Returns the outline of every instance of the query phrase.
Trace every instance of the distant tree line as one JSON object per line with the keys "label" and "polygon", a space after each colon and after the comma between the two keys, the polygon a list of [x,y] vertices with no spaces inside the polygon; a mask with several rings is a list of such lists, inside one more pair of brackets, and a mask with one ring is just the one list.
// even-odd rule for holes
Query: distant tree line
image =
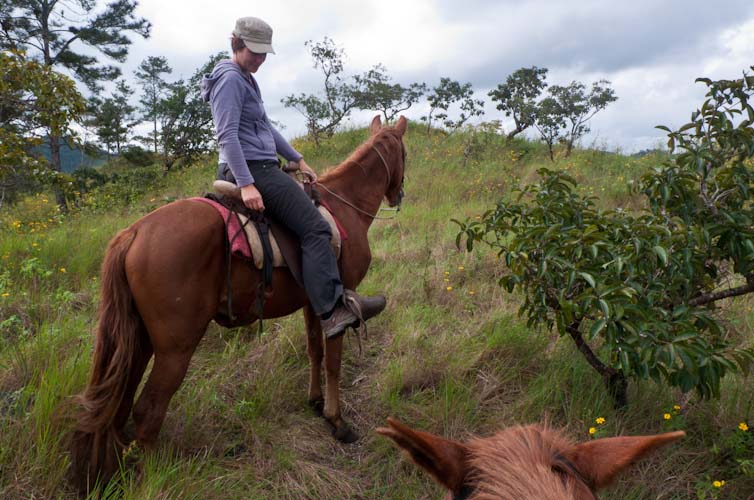
{"label": "distant tree line", "polygon": [[[393,82],[384,65],[378,64],[363,74],[347,77],[344,73],[345,52],[326,36],[321,42],[306,41],[306,45],[312,57],[314,69],[320,69],[325,79],[321,93],[290,95],[281,100],[284,105],[298,110],[305,118],[309,136],[318,144],[323,137],[329,137],[354,109],[379,111],[387,122],[425,97],[429,108],[428,114],[421,117],[429,132],[435,123],[452,133],[473,118],[484,115],[484,101],[475,98],[471,83],[462,83],[447,77],[441,78],[439,84],[430,89],[426,83],[413,83],[406,86]],[[534,67],[517,69],[488,94],[498,109],[514,120],[514,128],[507,135],[512,138],[529,128],[534,128],[548,146],[550,157],[554,161],[555,146],[562,143],[565,147],[565,156],[569,155],[577,141],[590,131],[588,121],[617,98],[608,80],[602,80],[592,83],[591,88],[576,80],[566,86],[554,85],[548,88],[546,97],[541,94],[549,86],[546,82],[547,69]],[[457,113],[451,114],[450,108],[457,109]]]}

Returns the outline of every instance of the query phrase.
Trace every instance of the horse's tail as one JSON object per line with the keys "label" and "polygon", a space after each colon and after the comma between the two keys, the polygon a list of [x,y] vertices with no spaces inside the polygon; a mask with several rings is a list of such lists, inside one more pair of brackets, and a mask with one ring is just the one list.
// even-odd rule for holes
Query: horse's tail
{"label": "horse's tail", "polygon": [[119,453],[123,447],[121,431],[131,409],[132,397],[125,397],[130,379],[136,375],[141,378],[142,373],[133,373],[134,366],[142,348],[140,338],[144,337],[142,320],[136,308],[125,272],[125,257],[137,233],[135,228],[128,228],[117,234],[109,244],[102,266],[101,281],[101,299],[93,362],[88,383],[84,392],[76,398],[80,408],[72,441],[71,458],[73,481],[81,491],[91,490],[96,483],[105,484],[119,468]]}

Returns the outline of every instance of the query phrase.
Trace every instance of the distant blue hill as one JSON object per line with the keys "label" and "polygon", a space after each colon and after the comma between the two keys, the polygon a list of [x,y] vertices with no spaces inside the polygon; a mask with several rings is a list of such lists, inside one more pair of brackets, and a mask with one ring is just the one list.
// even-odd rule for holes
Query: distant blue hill
{"label": "distant blue hill", "polygon": [[[69,173],[81,168],[95,168],[100,166],[107,161],[107,154],[103,151],[99,150],[95,148],[98,154],[93,155],[79,148],[72,148],[63,140],[61,140],[61,171]],[[34,149],[49,161],[51,157],[49,145],[46,142]]]}

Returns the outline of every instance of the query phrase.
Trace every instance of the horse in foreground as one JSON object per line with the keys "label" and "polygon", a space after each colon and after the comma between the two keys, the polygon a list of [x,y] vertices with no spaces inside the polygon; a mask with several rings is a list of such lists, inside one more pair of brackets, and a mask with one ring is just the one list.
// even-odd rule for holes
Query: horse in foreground
{"label": "horse in foreground", "polygon": [[465,443],[449,440],[424,432],[414,430],[388,417],[388,427],[375,429],[378,433],[390,438],[411,457],[414,462],[432,475],[434,479],[448,490],[448,500],[467,500],[533,499],[542,500],[596,500],[596,491],[609,485],[620,472],[658,448],[682,438],[686,433],[680,431],[650,436],[620,437],[604,438],[578,444],[573,443],[554,430],[536,425],[510,427],[488,438],[477,438]]}
{"label": "horse in foreground", "polygon": [[[74,482],[82,490],[90,489],[97,480],[104,484],[118,468],[119,456],[127,440],[122,431],[133,409],[136,442],[147,450],[154,446],[170,400],[183,381],[192,356],[212,319],[223,325],[249,324],[258,318],[253,312],[262,272],[235,256],[231,258],[233,272],[228,283],[225,222],[214,207],[197,200],[180,200],[157,209],[117,234],[110,242],[102,266],[102,293],[93,362],[87,389],[77,398],[81,408],[72,442],[72,469]],[[370,125],[371,137],[344,162],[320,178],[321,196],[347,234],[342,243],[339,265],[344,288],[355,290],[366,274],[371,260],[367,231],[385,197],[391,207],[401,204],[406,153],[403,139],[408,121],[402,116],[395,127],[383,127],[378,116]],[[339,384],[343,336],[324,341],[319,320],[309,305],[304,291],[287,268],[274,268],[271,289],[264,294],[263,317],[268,318],[283,317],[303,308],[307,335],[307,352],[310,360],[309,401],[332,426],[334,437],[349,443],[358,438],[340,413]],[[153,368],[134,406],[134,397],[151,356],[155,356]],[[326,393],[323,399],[321,376],[323,356],[325,361]]]}

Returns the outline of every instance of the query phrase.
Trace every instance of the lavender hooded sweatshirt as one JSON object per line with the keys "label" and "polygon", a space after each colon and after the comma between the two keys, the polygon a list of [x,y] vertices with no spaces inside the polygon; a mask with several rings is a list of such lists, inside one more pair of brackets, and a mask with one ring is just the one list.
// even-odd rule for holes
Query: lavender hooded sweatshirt
{"label": "lavender hooded sweatshirt", "polygon": [[278,154],[289,161],[298,161],[303,157],[282,136],[274,127],[267,116],[258,86],[252,75],[243,72],[237,64],[230,60],[225,60],[218,63],[210,75],[205,75],[202,81],[202,98],[210,103],[219,149],[219,162],[228,164],[238,186],[242,187],[255,182],[246,164],[247,160],[263,161],[276,160]]}

